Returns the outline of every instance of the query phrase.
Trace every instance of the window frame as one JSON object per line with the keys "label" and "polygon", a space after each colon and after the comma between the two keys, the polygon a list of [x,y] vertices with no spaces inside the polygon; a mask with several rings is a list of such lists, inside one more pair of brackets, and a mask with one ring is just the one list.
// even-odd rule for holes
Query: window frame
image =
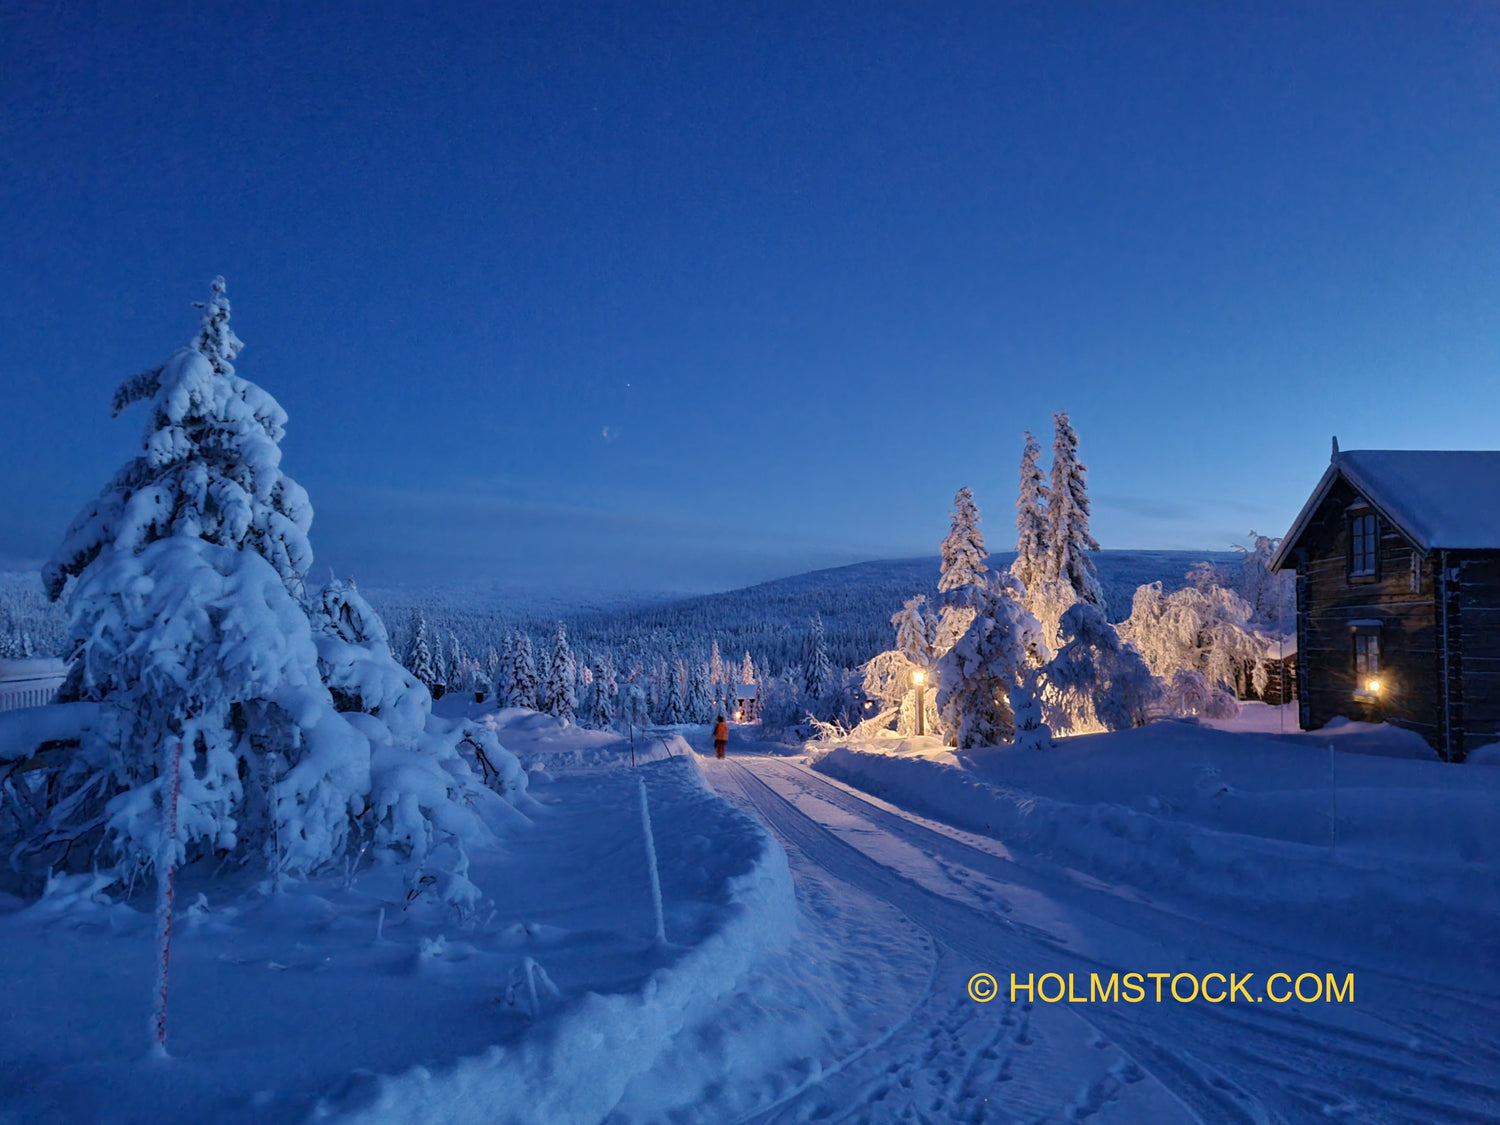
{"label": "window frame", "polygon": [[[1388,678],[1385,673],[1382,627],[1378,625],[1351,625],[1351,660],[1354,679],[1353,698],[1359,702],[1376,703],[1389,693]],[[1372,678],[1382,684],[1381,692],[1370,692],[1365,686]]]}
{"label": "window frame", "polygon": [[[1349,579],[1379,579],[1380,549],[1381,529],[1379,515],[1370,507],[1362,505],[1348,512],[1348,540],[1347,574]],[[1368,568],[1363,568],[1358,564],[1368,561]]]}

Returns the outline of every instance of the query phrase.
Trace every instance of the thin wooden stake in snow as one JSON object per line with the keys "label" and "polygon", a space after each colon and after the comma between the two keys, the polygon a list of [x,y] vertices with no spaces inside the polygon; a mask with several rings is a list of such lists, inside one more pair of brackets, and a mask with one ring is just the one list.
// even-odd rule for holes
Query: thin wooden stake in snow
{"label": "thin wooden stake in snow", "polygon": [[659,874],[644,777],[639,777],[640,807],[649,869],[655,925],[655,940],[659,943],[665,943],[663,903],[659,880]]}
{"label": "thin wooden stake in snow", "polygon": [[167,779],[168,791],[162,807],[162,842],[156,864],[157,886],[157,942],[158,964],[152,1028],[154,1042],[153,1052],[157,1057],[166,1058],[166,1016],[172,916],[175,893],[175,869],[177,860],[178,806],[180,790],[182,745],[181,740],[174,740],[172,747]]}
{"label": "thin wooden stake in snow", "polygon": [[1329,747],[1330,779],[1331,783],[1331,805],[1330,814],[1331,826],[1331,852],[1336,853],[1338,842],[1337,774],[1334,744],[1330,742]]}

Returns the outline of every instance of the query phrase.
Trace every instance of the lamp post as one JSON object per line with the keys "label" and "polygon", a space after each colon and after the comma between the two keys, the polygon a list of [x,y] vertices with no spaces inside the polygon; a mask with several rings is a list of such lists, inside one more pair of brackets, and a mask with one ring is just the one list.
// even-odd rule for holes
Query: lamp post
{"label": "lamp post", "polygon": [[912,681],[915,687],[916,697],[915,735],[919,737],[925,735],[925,702],[924,698],[925,680],[925,671],[915,669],[912,673]]}

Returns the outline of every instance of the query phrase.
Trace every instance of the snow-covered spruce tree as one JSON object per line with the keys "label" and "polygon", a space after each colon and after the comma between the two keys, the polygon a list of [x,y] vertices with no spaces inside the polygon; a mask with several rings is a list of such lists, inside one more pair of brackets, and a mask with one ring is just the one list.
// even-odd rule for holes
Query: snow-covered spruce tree
{"label": "snow-covered spruce tree", "polygon": [[835,682],[834,672],[827,651],[825,631],[820,614],[815,614],[809,622],[809,629],[804,638],[802,650],[802,679],[799,687],[809,706],[816,710],[821,702],[826,699],[831,692]]}
{"label": "snow-covered spruce tree", "polygon": [[[486,820],[504,807],[459,752],[468,728],[432,719],[427,691],[392,658],[383,624],[351,585],[308,590],[310,505],[303,490],[279,470],[286,414],[268,393],[237,375],[232,362],[242,345],[231,329],[223,279],[215,279],[196,339],[161,365],[125,381],[114,397],[115,414],[140,401],[150,404],[143,449],[77,517],[44,573],[48,595],[57,600],[70,587],[70,671],[61,698],[93,708],[69,753],[54,762],[46,821],[12,856],[36,850],[53,863],[84,865],[109,856],[126,877],[174,850],[187,861],[212,853],[262,858],[275,870],[306,875],[340,859],[352,834],[384,853],[424,862],[441,852],[455,873],[450,890],[470,899],[463,848],[493,837]],[[525,790],[518,764],[487,731],[473,736],[500,789],[514,800]],[[180,748],[184,771],[178,802],[178,831],[168,850],[162,839],[165,764]]]}
{"label": "snow-covered spruce tree", "polygon": [[642,676],[637,675],[620,685],[618,700],[619,713],[617,719],[617,726],[624,727],[643,728],[650,723],[648,692]]}
{"label": "snow-covered spruce tree", "polygon": [[757,675],[754,663],[748,650],[744,654],[741,670],[739,683],[744,684],[754,684],[757,680]]}
{"label": "snow-covered spruce tree", "polygon": [[661,722],[668,724],[677,724],[689,721],[687,717],[686,696],[688,673],[684,663],[680,658],[676,663],[674,672],[670,675],[664,687],[661,708]]}
{"label": "snow-covered spruce tree", "polygon": [[467,657],[463,647],[455,633],[450,629],[448,633],[448,643],[446,647],[447,660],[444,679],[450,690],[457,692],[468,690],[468,676]]}
{"label": "snow-covered spruce tree", "polygon": [[975,614],[968,629],[939,661],[937,703],[946,736],[960,748],[999,744],[1012,738],[1014,723],[1009,700],[1012,689],[1026,678],[1040,648],[1040,625],[1019,601],[1019,586],[1008,571],[996,573],[988,583],[974,587],[970,603]]}
{"label": "snow-covered spruce tree", "polygon": [[709,665],[709,683],[716,691],[722,685],[726,683],[728,678],[717,639],[715,638],[712,643]]}
{"label": "snow-covered spruce tree", "polygon": [[428,633],[425,618],[419,609],[413,609],[410,628],[411,636],[410,643],[404,663],[406,668],[425,686],[430,690],[440,679],[428,639]]}
{"label": "snow-covered spruce tree", "polygon": [[605,689],[602,680],[602,670],[597,662],[593,669],[593,677],[587,696],[587,712],[586,725],[593,730],[608,730],[613,723],[613,701]]}
{"label": "snow-covered spruce tree", "polygon": [[552,648],[546,675],[541,688],[541,710],[565,722],[574,721],[577,706],[575,662],[568,641],[564,622],[558,621],[555,627]]}
{"label": "snow-covered spruce tree", "polygon": [[1045,700],[1051,705],[1054,719],[1053,728],[1080,733],[1099,730],[1117,731],[1145,724],[1160,687],[1137,650],[1122,642],[1116,630],[1093,605],[1080,601],[1064,612],[1059,629],[1064,644],[1042,670]]}
{"label": "snow-covered spruce tree", "polygon": [[708,680],[708,669],[706,665],[694,659],[690,664],[685,699],[685,721],[696,723],[711,722],[715,718],[713,693]]}
{"label": "snow-covered spruce tree", "polygon": [[975,614],[975,601],[986,588],[987,552],[979,524],[979,512],[970,490],[965,487],[956,492],[949,531],[941,545],[941,568],[939,582],[939,626],[935,644],[939,655],[945,653],[967,629]]}
{"label": "snow-covered spruce tree", "polygon": [[1034,435],[1027,430],[1021,463],[1018,496],[1016,505],[1017,555],[1010,570],[1028,593],[1040,586],[1046,572],[1048,557],[1047,501],[1049,490],[1038,463],[1040,447]]}
{"label": "snow-covered spruce tree", "polygon": [[449,689],[447,673],[448,663],[441,632],[433,631],[433,660],[436,679],[430,690],[435,698],[440,698]]}
{"label": "snow-covered spruce tree", "polygon": [[483,689],[489,692],[491,700],[501,707],[505,706],[504,701],[500,699],[499,693],[504,677],[502,670],[502,657],[498,646],[491,645],[487,651],[482,677],[482,681],[485,685]]}
{"label": "snow-covered spruce tree", "polygon": [[604,649],[595,666],[595,693],[602,692],[611,715],[602,729],[610,727],[613,721],[613,716],[617,709],[619,690],[619,679],[612,650]]}
{"label": "snow-covered spruce tree", "polygon": [[512,636],[511,657],[509,664],[511,677],[507,693],[507,705],[535,710],[540,710],[538,694],[540,679],[536,666],[531,638],[528,632],[518,629]]}
{"label": "snow-covered spruce tree", "polygon": [[1028,605],[1042,623],[1045,641],[1053,646],[1062,613],[1075,602],[1083,601],[1105,612],[1105,599],[1090,553],[1100,549],[1089,530],[1090,505],[1086,485],[1086,468],[1077,458],[1078,438],[1065,411],[1054,415],[1056,429],[1047,502],[1046,554],[1040,590],[1028,592]]}

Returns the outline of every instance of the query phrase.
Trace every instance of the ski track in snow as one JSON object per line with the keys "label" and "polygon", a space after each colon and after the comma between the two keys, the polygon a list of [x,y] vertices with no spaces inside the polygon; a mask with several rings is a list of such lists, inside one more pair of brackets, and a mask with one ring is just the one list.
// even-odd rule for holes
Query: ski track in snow
{"label": "ski track in snow", "polygon": [[[785,846],[799,883],[810,870],[895,906],[931,934],[940,952],[932,990],[892,1033],[749,1122],[1022,1122],[1094,1120],[1142,1122],[1493,1122],[1500,1119],[1500,1000],[1245,938],[1222,923],[1201,921],[1099,886],[1095,881],[1011,855],[1002,843],[916,817],[784,757],[742,755],[703,764],[713,786],[762,818]],[[1006,1001],[1008,973],[1165,971],[1255,971],[1260,979],[1281,968],[1355,971],[1360,992],[1354,1005],[1057,1004]],[[968,999],[966,981],[975,972],[989,972],[1002,982],[1002,996],[986,1005]]]}

